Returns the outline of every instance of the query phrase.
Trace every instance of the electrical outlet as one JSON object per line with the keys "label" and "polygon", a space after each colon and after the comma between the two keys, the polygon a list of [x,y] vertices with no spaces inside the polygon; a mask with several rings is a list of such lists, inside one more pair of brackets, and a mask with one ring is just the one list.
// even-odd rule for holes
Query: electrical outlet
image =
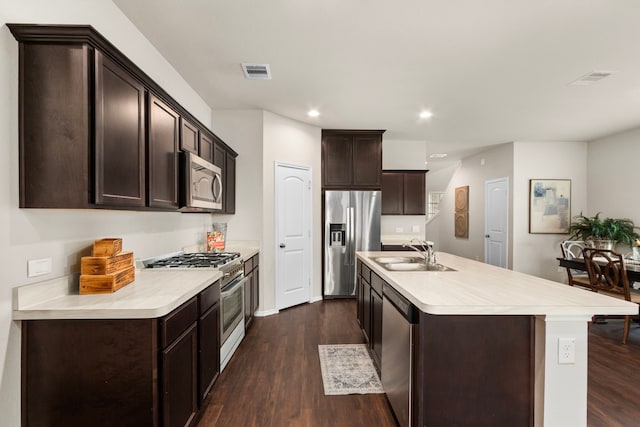
{"label": "electrical outlet", "polygon": [[575,364],[575,338],[558,338],[558,364]]}
{"label": "electrical outlet", "polygon": [[402,227],[396,227],[395,230],[396,233],[402,233],[404,231]]}
{"label": "electrical outlet", "polygon": [[557,270],[560,274],[561,273],[565,272],[566,269],[563,267],[558,267]]}
{"label": "electrical outlet", "polygon": [[44,259],[28,260],[28,277],[34,277],[51,273],[52,269],[52,258],[42,258]]}
{"label": "electrical outlet", "polygon": [[414,233],[420,232],[420,226],[418,225],[413,225],[412,228],[412,232],[416,232]]}

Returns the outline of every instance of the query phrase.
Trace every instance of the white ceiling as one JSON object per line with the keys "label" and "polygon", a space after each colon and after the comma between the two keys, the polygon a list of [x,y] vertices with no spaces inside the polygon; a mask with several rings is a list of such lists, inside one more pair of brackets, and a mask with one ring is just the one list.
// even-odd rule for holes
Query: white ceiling
{"label": "white ceiling", "polygon": [[[640,125],[640,1],[634,0],[284,0],[113,0],[213,109],[262,109],[324,128],[386,129],[385,139],[426,141],[428,153],[447,152],[456,157],[485,146],[514,141],[582,141],[591,140]],[[269,63],[273,80],[246,80],[240,67],[242,62]],[[582,75],[598,70],[612,71],[616,73],[591,86],[567,85]],[[430,109],[434,116],[427,121],[417,119],[421,109]],[[311,107],[320,110],[321,116],[310,119],[306,114]]]}

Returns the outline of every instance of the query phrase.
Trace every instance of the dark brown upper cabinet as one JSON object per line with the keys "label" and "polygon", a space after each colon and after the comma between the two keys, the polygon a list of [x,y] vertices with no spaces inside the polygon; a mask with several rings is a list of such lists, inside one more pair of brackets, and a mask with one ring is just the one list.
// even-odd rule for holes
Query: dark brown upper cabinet
{"label": "dark brown upper cabinet", "polygon": [[141,207],[145,206],[145,89],[143,85],[101,52],[95,51],[95,183],[96,187],[95,200],[96,205],[111,206],[128,206]]}
{"label": "dark brown upper cabinet", "polygon": [[236,193],[236,156],[228,152],[227,151],[226,158],[224,175],[223,212],[229,214],[235,214],[236,201],[235,199]]}
{"label": "dark brown upper cabinet", "polygon": [[199,156],[208,162],[213,163],[214,155],[214,145],[213,138],[207,134],[201,131],[200,133],[199,148]]}
{"label": "dark brown upper cabinet", "polygon": [[[80,208],[155,209],[178,210],[178,149],[194,152],[213,163],[214,157],[214,134],[178,103],[130,60],[89,25],[68,25],[6,24],[19,43],[19,204],[21,208]],[[216,136],[215,142],[223,150],[224,164],[231,157],[228,179],[234,191],[227,190],[231,214],[235,209],[235,158],[238,154]]]}
{"label": "dark brown upper cabinet", "polygon": [[196,125],[193,124],[185,118],[180,118],[180,149],[184,151],[188,151],[197,155],[199,155],[199,131]]}
{"label": "dark brown upper cabinet", "polygon": [[70,45],[58,44],[21,43],[19,53],[19,114],[20,128],[19,163],[20,207],[43,208],[85,208],[90,206],[92,197],[92,173],[90,140],[91,136],[91,86],[90,63],[92,59],[92,48],[82,43]]}
{"label": "dark brown upper cabinet", "polygon": [[380,189],[382,184],[382,138],[383,130],[322,130],[322,178],[323,188],[348,189]]}
{"label": "dark brown upper cabinet", "polygon": [[178,209],[178,195],[177,191],[178,177],[178,144],[179,114],[166,104],[151,94],[149,100],[149,134],[148,147],[149,169],[149,200],[148,205],[155,208]]}
{"label": "dark brown upper cabinet", "polygon": [[424,215],[426,212],[425,197],[425,175],[426,171],[389,171],[385,170],[382,174],[382,215]]}

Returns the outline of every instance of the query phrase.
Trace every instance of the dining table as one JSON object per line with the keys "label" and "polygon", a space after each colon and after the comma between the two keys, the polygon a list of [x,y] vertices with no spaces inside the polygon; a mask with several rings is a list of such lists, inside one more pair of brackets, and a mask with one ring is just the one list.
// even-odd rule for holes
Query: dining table
{"label": "dining table", "polygon": [[[640,282],[640,263],[639,261],[624,259],[624,264],[630,286],[635,282]],[[558,257],[559,265],[562,267],[567,267],[576,270],[587,271],[587,268],[583,258],[568,258]]]}

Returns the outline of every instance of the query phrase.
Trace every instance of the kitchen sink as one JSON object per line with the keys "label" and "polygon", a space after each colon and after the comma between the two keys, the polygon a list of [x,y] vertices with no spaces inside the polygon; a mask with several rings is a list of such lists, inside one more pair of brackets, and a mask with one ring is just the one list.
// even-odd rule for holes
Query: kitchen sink
{"label": "kitchen sink", "polygon": [[441,264],[426,264],[422,258],[414,257],[379,257],[372,259],[384,268],[389,271],[457,271]]}
{"label": "kitchen sink", "polygon": [[424,263],[424,259],[416,257],[379,257],[373,259],[379,264],[387,264],[408,263]]}

